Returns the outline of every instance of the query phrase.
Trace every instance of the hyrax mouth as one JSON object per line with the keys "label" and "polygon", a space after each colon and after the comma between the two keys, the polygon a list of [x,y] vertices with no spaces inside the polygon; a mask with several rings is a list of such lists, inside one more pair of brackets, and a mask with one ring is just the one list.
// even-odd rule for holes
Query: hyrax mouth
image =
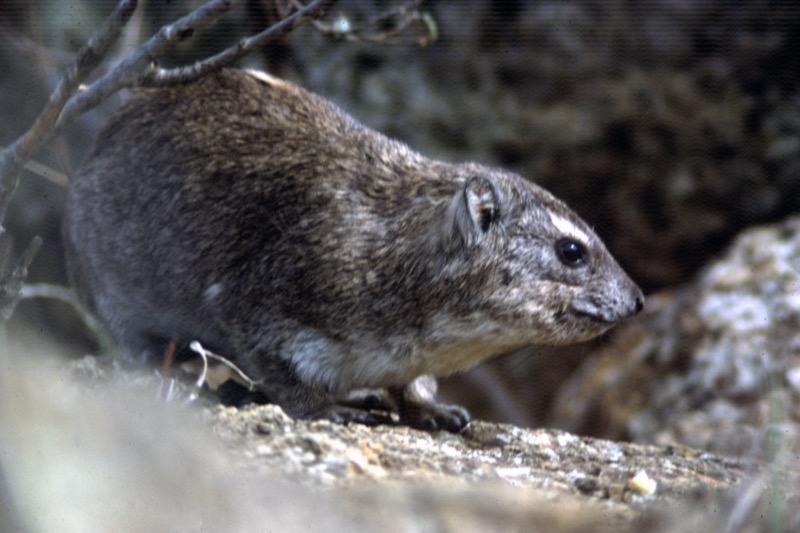
{"label": "hyrax mouth", "polygon": [[615,324],[616,320],[606,318],[600,314],[596,314],[584,311],[573,309],[573,315],[580,319],[587,320],[594,323],[605,325],[610,325]]}

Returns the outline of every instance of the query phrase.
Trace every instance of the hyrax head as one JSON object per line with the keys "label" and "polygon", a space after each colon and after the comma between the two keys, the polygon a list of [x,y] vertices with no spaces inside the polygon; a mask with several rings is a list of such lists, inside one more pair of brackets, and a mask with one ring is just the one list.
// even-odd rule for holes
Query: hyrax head
{"label": "hyrax head", "polygon": [[448,214],[450,241],[460,248],[470,250],[471,267],[480,272],[482,294],[472,311],[492,324],[488,328],[501,336],[518,339],[520,343],[565,344],[587,340],[602,333],[621,320],[640,311],[645,301],[642,292],[617,263],[591,228],[563,203],[541,188],[513,174],[476,165],[462,165],[458,172],[463,173],[463,192],[452,199]]}

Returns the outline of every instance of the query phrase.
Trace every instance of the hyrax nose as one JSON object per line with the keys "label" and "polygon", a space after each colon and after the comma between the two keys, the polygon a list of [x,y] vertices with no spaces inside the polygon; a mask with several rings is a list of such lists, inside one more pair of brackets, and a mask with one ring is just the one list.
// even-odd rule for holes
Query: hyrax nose
{"label": "hyrax nose", "polygon": [[634,301],[634,310],[632,314],[637,314],[643,310],[645,298],[640,288],[634,284],[632,292],[632,298]]}

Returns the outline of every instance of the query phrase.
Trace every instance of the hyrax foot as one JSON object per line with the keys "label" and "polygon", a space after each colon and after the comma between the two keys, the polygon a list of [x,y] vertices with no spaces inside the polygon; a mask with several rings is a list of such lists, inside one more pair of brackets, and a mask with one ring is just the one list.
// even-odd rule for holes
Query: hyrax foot
{"label": "hyrax foot", "polygon": [[397,407],[393,399],[388,393],[387,389],[359,389],[348,394],[346,398],[337,403],[341,405],[369,411],[380,411],[388,413],[396,411]]}
{"label": "hyrax foot", "polygon": [[435,398],[437,387],[435,378],[424,374],[403,388],[390,388],[389,391],[396,403],[400,418],[400,423],[415,428],[427,430],[436,430],[441,429],[452,432],[458,432],[470,422],[470,415],[466,409],[457,405],[451,405],[438,402]]}
{"label": "hyrax foot", "polygon": [[470,416],[466,409],[460,406],[440,403],[424,403],[406,402],[400,409],[400,423],[407,426],[428,431],[439,430],[445,430],[454,433],[461,431],[470,421]]}
{"label": "hyrax foot", "polygon": [[[443,404],[427,398],[406,394],[404,389],[392,389],[388,391],[377,389],[365,389],[351,394],[344,400],[332,405],[327,406],[312,413],[309,418],[325,418],[337,423],[359,423],[367,425],[403,425],[418,429],[430,431],[443,429],[452,432],[457,432],[467,425],[470,419],[468,412],[460,406]],[[391,415],[397,411],[397,418]]]}
{"label": "hyrax foot", "polygon": [[326,419],[338,424],[357,423],[372,426],[386,424],[393,424],[394,422],[389,412],[368,410],[357,407],[339,404],[335,404],[316,411],[309,416],[309,418],[316,419]]}

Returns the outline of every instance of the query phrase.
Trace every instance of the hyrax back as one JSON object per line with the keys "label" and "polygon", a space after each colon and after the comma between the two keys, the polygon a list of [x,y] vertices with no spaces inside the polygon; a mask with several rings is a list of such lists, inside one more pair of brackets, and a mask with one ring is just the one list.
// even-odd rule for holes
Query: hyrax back
{"label": "hyrax back", "polygon": [[99,316],[127,354],[161,354],[169,340],[196,341],[236,359],[271,398],[295,416],[328,416],[369,421],[372,415],[335,403],[357,388],[389,388],[400,407],[401,418],[410,425],[458,429],[468,421],[463,409],[435,404],[416,378],[427,374],[443,375],[467,368],[488,357],[531,343],[570,343],[592,338],[643,307],[643,294],[615,262],[597,236],[577,215],[547,192],[514,174],[475,164],[451,164],[427,159],[403,145],[363,126],[324,99],[283,81],[255,72],[223,70],[191,84],[139,91],[112,119],[69,189],[64,231],[72,280],[81,297]]}

